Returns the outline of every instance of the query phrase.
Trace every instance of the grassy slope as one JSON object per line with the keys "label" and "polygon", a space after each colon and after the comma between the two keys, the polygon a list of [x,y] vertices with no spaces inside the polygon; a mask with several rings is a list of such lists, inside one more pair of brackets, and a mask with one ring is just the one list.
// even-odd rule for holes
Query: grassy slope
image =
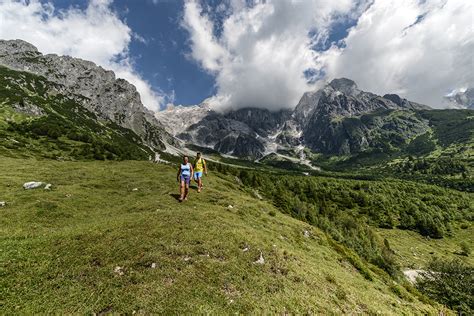
{"label": "grassy slope", "polygon": [[[105,311],[122,312],[191,313],[269,312],[278,313],[339,313],[434,314],[441,308],[425,305],[411,294],[376,275],[374,281],[367,280],[330,246],[325,235],[317,229],[280,213],[265,201],[256,200],[230,180],[213,175],[205,179],[205,191],[199,195],[193,190],[188,202],[178,204],[174,196],[177,190],[175,170],[168,166],[151,164],[147,162],[65,162],[0,158],[0,198],[9,204],[0,209],[0,248],[2,303],[4,313],[35,313],[39,312],[86,313]],[[22,183],[32,180],[45,181],[53,184],[53,191],[21,189]],[[266,264],[259,265],[252,263],[259,257],[261,249]],[[124,267],[124,276],[113,273],[116,266]],[[304,229],[311,232],[310,239],[303,236]],[[246,253],[242,249],[247,245],[251,248]],[[156,262],[156,270],[150,267]]]}
{"label": "grassy slope", "polygon": [[412,231],[395,229],[378,229],[378,233],[389,241],[391,247],[395,252],[398,260],[403,268],[416,269],[423,269],[430,260],[434,257],[446,259],[458,258],[473,266],[474,264],[474,256],[471,255],[467,257],[460,255],[460,243],[464,242],[471,246],[474,244],[474,226],[464,229],[457,229],[453,235],[442,239],[432,239],[424,237],[417,233]]}

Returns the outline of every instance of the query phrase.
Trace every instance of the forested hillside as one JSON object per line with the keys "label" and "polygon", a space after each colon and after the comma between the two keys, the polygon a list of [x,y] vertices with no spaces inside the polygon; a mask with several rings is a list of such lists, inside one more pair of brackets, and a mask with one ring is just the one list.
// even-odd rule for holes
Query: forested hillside
{"label": "forested hillside", "polygon": [[56,159],[95,159],[99,160],[146,159],[153,155],[153,151],[141,144],[140,138],[133,131],[119,126],[111,121],[99,119],[96,115],[82,106],[81,101],[84,97],[78,96],[73,99],[65,96],[58,92],[57,85],[48,81],[43,77],[26,72],[19,72],[0,66],[0,154],[13,157],[40,157]]}

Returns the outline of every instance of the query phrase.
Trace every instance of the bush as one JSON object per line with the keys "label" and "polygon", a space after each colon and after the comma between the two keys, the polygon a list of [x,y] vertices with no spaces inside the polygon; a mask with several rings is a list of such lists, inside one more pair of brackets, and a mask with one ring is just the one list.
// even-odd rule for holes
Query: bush
{"label": "bush", "polygon": [[474,312],[474,268],[466,264],[459,260],[454,259],[450,261],[445,261],[435,258],[426,267],[426,272],[421,275],[416,285],[418,289],[429,297],[445,305],[461,314],[472,315]]}

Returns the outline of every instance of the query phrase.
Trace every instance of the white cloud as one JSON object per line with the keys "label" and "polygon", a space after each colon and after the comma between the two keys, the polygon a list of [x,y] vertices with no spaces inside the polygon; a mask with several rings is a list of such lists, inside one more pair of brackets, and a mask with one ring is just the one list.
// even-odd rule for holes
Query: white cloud
{"label": "white cloud", "polygon": [[350,32],[345,41],[347,46],[342,49],[335,47],[322,56],[327,67],[328,76],[333,78],[343,76],[354,79],[361,88],[381,94],[392,92],[398,93],[411,100],[427,104],[434,107],[442,107],[442,97],[450,91],[468,86],[474,87],[474,61],[473,2],[461,0],[438,0],[424,1],[402,0],[378,0],[360,17],[357,25]]}
{"label": "white cloud", "polygon": [[135,85],[145,106],[152,110],[158,110],[165,102],[166,97],[163,93],[154,91],[148,82],[135,71],[128,51],[128,47],[133,37],[138,38],[132,31],[115,13],[110,7],[111,0],[91,0],[85,10],[72,7],[66,10],[56,10],[52,2],[42,3],[36,0],[28,1],[10,1],[0,1],[0,39],[22,39],[31,43],[44,53],[55,53],[61,55],[68,55],[92,61],[105,68],[113,70],[119,78],[123,78]]}
{"label": "white cloud", "polygon": [[[197,0],[190,0],[185,3],[182,25],[190,33],[191,56],[205,69],[216,76],[217,96],[213,99],[220,109],[246,107],[251,106],[272,109],[289,108],[294,107],[303,93],[313,87],[307,83],[303,73],[306,69],[319,67],[315,53],[311,48],[313,41],[307,34],[312,30],[325,30],[331,23],[334,16],[348,14],[355,5],[349,0],[335,1],[328,0],[286,1],[257,1],[251,6],[244,5],[245,1],[228,1],[229,13],[224,18],[221,31],[216,37],[216,25]],[[219,8],[221,12],[226,10]]]}
{"label": "white cloud", "polygon": [[[227,11],[220,7],[218,11],[200,4],[199,0],[187,0],[182,23],[190,36],[191,56],[206,70],[216,76],[217,95],[213,99],[221,108],[254,106],[275,109],[295,106],[303,92],[321,85],[322,81],[340,77],[347,77],[357,82],[360,88],[380,94],[397,93],[411,100],[441,108],[443,96],[452,90],[474,85],[474,41],[473,22],[474,2],[462,0],[409,0],[341,1],[319,0],[257,1],[250,7],[242,0],[227,0]],[[354,18],[358,21],[345,40],[345,47],[333,47],[325,52],[316,52],[311,49],[312,43],[327,41],[332,23],[348,18]],[[313,86],[306,81],[302,73],[309,68],[324,71],[327,75]],[[220,25],[215,19],[221,11],[225,12],[221,29],[216,32]],[[309,39],[308,31],[315,31],[315,35]]]}

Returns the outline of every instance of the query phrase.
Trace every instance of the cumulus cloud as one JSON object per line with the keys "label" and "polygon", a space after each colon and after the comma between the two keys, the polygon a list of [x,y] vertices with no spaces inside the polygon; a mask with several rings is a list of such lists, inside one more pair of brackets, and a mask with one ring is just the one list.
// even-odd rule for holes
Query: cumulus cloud
{"label": "cumulus cloud", "polygon": [[329,27],[335,17],[347,14],[355,7],[350,0],[335,1],[325,0],[290,1],[257,1],[247,6],[248,1],[228,1],[226,11],[220,5],[221,22],[217,23],[215,15],[196,0],[190,0],[185,2],[182,25],[189,32],[190,38],[191,56],[206,70],[216,76],[217,95],[213,99],[213,103],[220,109],[249,107],[249,106],[273,109],[289,108],[294,107],[303,93],[314,88],[304,75],[306,70],[320,67],[316,53],[311,47],[320,39],[308,36],[310,32],[317,34]]}
{"label": "cumulus cloud", "polygon": [[332,78],[344,76],[355,80],[361,88],[381,94],[392,92],[398,93],[411,100],[441,108],[444,95],[454,90],[474,86],[474,45],[473,18],[474,7],[472,1],[454,0],[438,0],[424,1],[402,0],[392,1],[376,0],[370,8],[361,15],[356,26],[352,29],[346,39],[344,48],[334,47],[323,54],[320,59],[326,68],[327,75]]}
{"label": "cumulus cloud", "polygon": [[82,10],[76,7],[71,7],[66,10],[57,10],[51,2],[29,1],[8,1],[0,1],[0,39],[22,39],[34,44],[42,53],[55,53],[61,55],[68,55],[92,61],[105,68],[113,70],[117,76],[127,80],[136,86],[144,105],[152,110],[158,110],[165,101],[166,96],[162,93],[153,90],[149,83],[140,76],[134,69],[132,61],[128,51],[128,47],[132,39],[138,37],[117,15],[110,7],[112,0],[91,0],[86,8]]}
{"label": "cumulus cloud", "polygon": [[[290,108],[296,105],[303,92],[320,87],[325,81],[340,77],[345,77],[355,80],[362,89],[380,94],[397,93],[411,100],[437,107],[442,106],[443,95],[456,89],[474,85],[474,37],[472,25],[473,2],[461,0],[437,0],[425,1],[417,0],[331,1],[327,0],[287,1],[254,1],[248,6],[249,1],[227,0],[225,11],[221,6],[213,9],[196,0],[188,0],[185,4],[182,24],[189,34],[191,57],[216,78],[217,95],[212,100],[221,109],[253,106],[271,109]],[[328,43],[332,25],[345,19],[357,21],[346,38],[331,47]],[[304,73],[313,75],[312,81],[305,77]]]}

